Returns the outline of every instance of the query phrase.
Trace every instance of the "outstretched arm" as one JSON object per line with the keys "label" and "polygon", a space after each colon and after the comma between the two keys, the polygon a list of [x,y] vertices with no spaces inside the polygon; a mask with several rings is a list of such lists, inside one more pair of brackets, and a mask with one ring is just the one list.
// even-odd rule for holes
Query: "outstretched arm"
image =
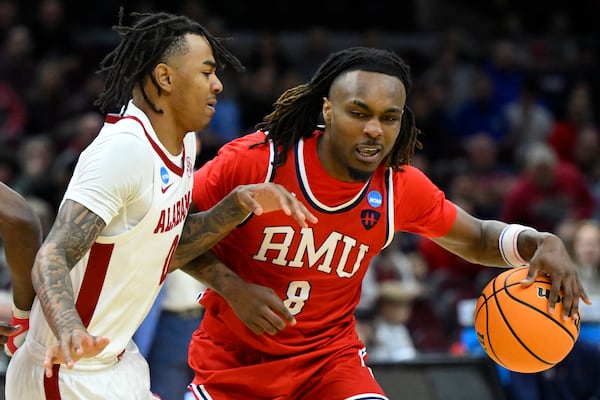
{"label": "outstretched arm", "polygon": [[246,282],[224,264],[217,259],[212,252],[208,251],[181,269],[217,292],[226,300],[243,323],[256,334],[268,333],[272,335],[286,328],[287,324],[292,325],[296,323],[295,318],[284,305],[273,289]]}
{"label": "outstretched arm", "polygon": [[432,239],[441,246],[471,262],[483,265],[504,267],[515,266],[515,262],[520,259],[523,265],[529,265],[528,275],[523,284],[531,285],[539,273],[548,274],[552,280],[552,287],[549,299],[549,311],[553,313],[561,288],[564,296],[562,300],[565,319],[570,316],[579,317],[579,301],[580,297],[586,304],[592,304],[584,290],[578,275],[576,266],[570,257],[562,240],[554,234],[546,232],[539,232],[532,228],[523,230],[517,226],[498,221],[477,219],[459,208],[457,218],[453,227],[448,234],[442,237]]}
{"label": "outstretched arm", "polygon": [[170,271],[180,268],[208,250],[224,237],[247,217],[251,212],[258,216],[272,211],[281,210],[286,214],[295,218],[302,227],[306,227],[308,222],[315,223],[318,219],[309,212],[307,208],[282,186],[274,183],[240,185],[208,211],[189,214],[182,232],[180,240],[174,257],[170,264]]}
{"label": "outstretched arm", "polygon": [[47,349],[45,365],[47,372],[53,363],[65,362],[70,369],[80,357],[89,357],[100,353],[108,343],[108,339],[91,336],[87,331],[75,307],[75,300],[69,273],[74,266],[91,247],[105,225],[101,218],[79,203],[67,199],[61,208],[47,237],[43,243],[36,257],[32,273],[33,284],[48,323],[58,340],[58,346]]}

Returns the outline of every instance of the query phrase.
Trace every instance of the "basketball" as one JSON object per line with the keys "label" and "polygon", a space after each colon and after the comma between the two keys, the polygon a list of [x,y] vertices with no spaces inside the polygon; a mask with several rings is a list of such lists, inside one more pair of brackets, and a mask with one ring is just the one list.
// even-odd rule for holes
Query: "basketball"
{"label": "basketball", "polygon": [[519,283],[527,277],[528,267],[522,267],[504,271],[490,281],[482,291],[475,306],[474,325],[479,342],[489,357],[502,367],[515,372],[532,373],[547,370],[565,358],[574,346],[579,334],[579,323],[570,318],[566,321],[562,319],[562,303],[558,300],[553,314],[548,314],[548,299],[551,288],[551,279],[543,275],[538,276],[531,286],[525,287]]}

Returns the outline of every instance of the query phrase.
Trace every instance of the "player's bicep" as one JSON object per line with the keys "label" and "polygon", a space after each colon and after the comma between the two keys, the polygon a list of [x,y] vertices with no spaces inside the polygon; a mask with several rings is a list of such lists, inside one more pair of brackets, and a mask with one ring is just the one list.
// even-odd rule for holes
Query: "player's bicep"
{"label": "player's bicep", "polygon": [[47,249],[52,248],[58,251],[63,251],[68,266],[72,268],[75,264],[91,247],[106,224],[102,218],[78,202],[70,200],[65,200],[64,204],[60,208],[53,225],[44,244]]}
{"label": "player's bicep", "polygon": [[499,233],[504,224],[498,221],[491,220],[483,221],[470,215],[458,206],[456,219],[452,227],[448,233],[441,237],[431,238],[436,243],[453,253],[471,262],[487,265],[495,265],[499,256],[498,245],[498,239]]}
{"label": "player's bicep", "polygon": [[478,243],[481,236],[481,224],[473,217],[458,207],[456,219],[451,229],[444,236],[430,238],[435,242],[441,246],[454,253],[459,255],[463,255],[468,252],[473,243]]}

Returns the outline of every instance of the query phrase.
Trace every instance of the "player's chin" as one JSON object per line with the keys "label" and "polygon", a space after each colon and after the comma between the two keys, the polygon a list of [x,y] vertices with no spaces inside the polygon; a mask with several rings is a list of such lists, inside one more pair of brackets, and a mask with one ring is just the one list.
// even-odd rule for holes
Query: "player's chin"
{"label": "player's chin", "polygon": [[351,179],[356,182],[365,182],[369,180],[372,176],[377,166],[373,166],[373,168],[368,168],[364,165],[355,167],[349,166],[348,168],[348,172]]}
{"label": "player's chin", "polygon": [[212,111],[207,109],[207,112],[204,113],[199,115],[197,126],[198,124],[199,128],[195,130],[201,130],[206,128],[209,125],[214,114],[214,108]]}

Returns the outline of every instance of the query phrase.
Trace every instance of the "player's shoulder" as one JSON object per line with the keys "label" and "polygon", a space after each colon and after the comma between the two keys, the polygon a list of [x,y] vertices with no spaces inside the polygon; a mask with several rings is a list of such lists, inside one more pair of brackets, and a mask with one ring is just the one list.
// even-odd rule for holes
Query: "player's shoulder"
{"label": "player's shoulder", "polygon": [[86,149],[82,152],[80,160],[96,160],[93,162],[112,163],[118,164],[124,168],[134,166],[142,160],[146,159],[149,150],[147,142],[140,134],[132,129],[131,122],[127,124],[118,127],[106,125],[102,128],[98,135]]}
{"label": "player's shoulder", "polygon": [[260,149],[265,147],[267,148],[269,147],[266,139],[267,136],[265,132],[261,131],[253,131],[255,132],[248,133],[233,140],[224,145],[221,149],[230,150],[234,150],[238,151],[241,150]]}
{"label": "player's shoulder", "polygon": [[393,170],[392,171],[393,176],[396,181],[400,180],[401,181],[421,180],[426,179],[424,180],[429,180],[425,173],[418,168],[414,166],[410,165],[403,165],[401,169]]}
{"label": "player's shoulder", "polygon": [[404,165],[401,169],[392,171],[394,190],[396,194],[399,194],[412,196],[418,193],[423,194],[439,190],[436,184],[420,169],[414,166],[408,165]]}
{"label": "player's shoulder", "polygon": [[122,153],[129,154],[129,158],[135,158],[135,156],[148,151],[148,146],[145,140],[141,137],[129,131],[122,131],[118,132],[114,131],[107,134],[100,134],[94,142],[92,147],[106,152],[116,152],[112,155],[117,155]]}
{"label": "player's shoulder", "polygon": [[224,185],[229,188],[241,184],[260,182],[265,181],[268,177],[268,173],[272,157],[271,146],[265,142],[266,135],[262,132],[253,132],[231,141],[220,148],[218,152],[217,156],[202,165],[195,174],[195,185],[200,188],[200,182],[212,182],[216,185]]}
{"label": "player's shoulder", "polygon": [[230,159],[239,162],[250,161],[255,162],[260,159],[268,159],[271,152],[271,144],[266,141],[266,134],[261,131],[256,131],[237,138],[229,142],[220,148],[217,157]]}

